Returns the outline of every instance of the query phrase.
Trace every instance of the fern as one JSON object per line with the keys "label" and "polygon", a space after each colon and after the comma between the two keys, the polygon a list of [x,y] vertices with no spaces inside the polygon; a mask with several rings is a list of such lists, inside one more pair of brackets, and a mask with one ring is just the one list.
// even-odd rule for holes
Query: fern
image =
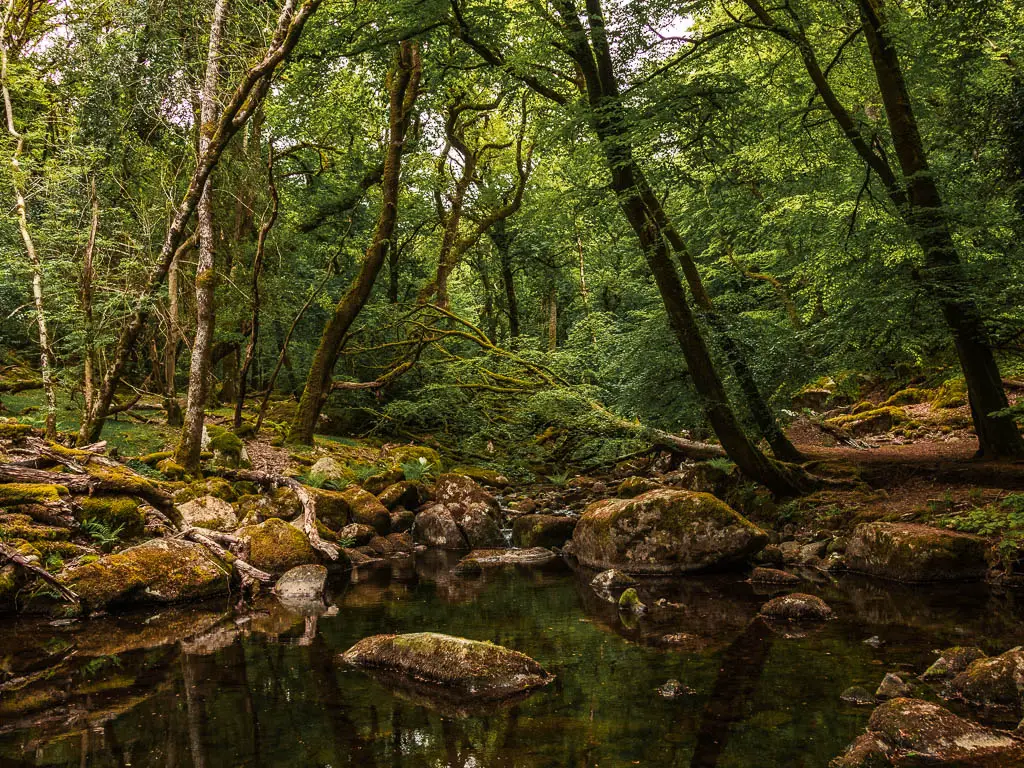
{"label": "fern", "polygon": [[111,528],[101,521],[87,518],[81,524],[82,528],[93,540],[103,552],[110,552],[121,540],[121,535],[124,529],[124,523],[115,528]]}

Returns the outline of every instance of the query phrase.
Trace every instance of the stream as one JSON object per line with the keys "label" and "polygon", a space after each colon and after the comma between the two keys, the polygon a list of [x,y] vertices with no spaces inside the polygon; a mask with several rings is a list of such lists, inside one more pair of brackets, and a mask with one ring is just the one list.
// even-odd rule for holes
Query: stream
{"label": "stream", "polygon": [[[823,767],[863,730],[872,708],[843,703],[839,694],[853,684],[873,691],[887,671],[921,672],[944,646],[975,644],[997,653],[1021,642],[1022,608],[1014,594],[979,585],[909,587],[847,576],[834,580],[812,571],[802,589],[825,598],[839,618],[812,629],[773,628],[752,618],[770,594],[747,583],[742,572],[643,583],[640,595],[651,611],[637,620],[624,618],[588,586],[593,572],[575,571],[560,561],[535,569],[495,569],[467,578],[451,573],[458,555],[432,551],[332,581],[327,609],[286,609],[269,596],[243,612],[218,603],[74,622],[15,617],[0,623],[0,766],[147,766],[209,768],[240,766],[404,767],[685,766],[698,768]],[[552,684],[521,701],[481,709],[396,688],[336,662],[337,655],[368,634],[429,630],[494,642],[524,652],[558,676]],[[667,699],[656,690],[670,678],[682,683],[682,694]]]}

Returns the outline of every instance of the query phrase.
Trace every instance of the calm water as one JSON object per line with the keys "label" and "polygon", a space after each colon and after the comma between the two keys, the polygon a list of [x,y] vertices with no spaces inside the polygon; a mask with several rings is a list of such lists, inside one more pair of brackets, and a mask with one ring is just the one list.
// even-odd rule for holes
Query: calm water
{"label": "calm water", "polygon": [[[591,574],[576,574],[560,563],[540,571],[505,570],[467,579],[450,575],[451,558],[431,553],[334,584],[328,612],[317,616],[286,610],[272,601],[242,614],[219,604],[55,627],[38,619],[0,622],[0,681],[30,676],[21,690],[0,693],[0,766],[268,766],[387,766],[685,766],[731,768],[823,766],[862,730],[871,711],[839,702],[840,691],[856,683],[873,689],[888,670],[923,669],[940,647],[976,642],[990,652],[1004,650],[1024,639],[1015,595],[974,587],[909,589],[860,580],[809,582],[805,588],[827,599],[841,618],[803,636],[784,636],[751,619],[765,598],[736,574],[651,584],[640,592],[649,606],[660,596],[677,605],[659,609],[629,626],[587,586]],[[432,630],[495,642],[528,653],[557,675],[557,681],[523,701],[485,712],[395,689],[336,663],[336,655],[367,634]],[[671,677],[680,680],[690,692],[666,700],[654,690]],[[878,649],[862,642],[875,634],[886,642]]]}

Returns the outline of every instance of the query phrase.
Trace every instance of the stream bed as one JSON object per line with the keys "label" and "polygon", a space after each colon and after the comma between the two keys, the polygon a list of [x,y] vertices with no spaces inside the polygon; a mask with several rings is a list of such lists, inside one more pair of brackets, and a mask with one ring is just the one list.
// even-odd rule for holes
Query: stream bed
{"label": "stream bed", "polygon": [[[539,569],[494,569],[466,578],[451,573],[458,556],[434,551],[334,580],[326,609],[286,609],[270,597],[241,612],[219,603],[73,622],[26,618],[0,621],[0,766],[144,766],[214,768],[233,766],[405,767],[690,766],[697,768],[823,767],[863,730],[872,709],[842,702],[839,694],[853,684],[873,691],[888,670],[919,674],[945,646],[974,644],[996,653],[1023,642],[1024,612],[1016,594],[979,585],[909,587],[847,576],[834,580],[811,571],[800,590],[819,595],[831,605],[838,618],[812,629],[774,628],[753,618],[770,593],[749,585],[741,572],[644,583],[639,593],[651,611],[638,619],[626,618],[588,586],[593,572],[575,571],[560,561]],[[336,656],[366,635],[433,630],[496,643],[527,653],[558,677],[525,700],[483,709],[398,688],[338,664]],[[681,682],[682,693],[667,699],[656,690],[670,678]]]}

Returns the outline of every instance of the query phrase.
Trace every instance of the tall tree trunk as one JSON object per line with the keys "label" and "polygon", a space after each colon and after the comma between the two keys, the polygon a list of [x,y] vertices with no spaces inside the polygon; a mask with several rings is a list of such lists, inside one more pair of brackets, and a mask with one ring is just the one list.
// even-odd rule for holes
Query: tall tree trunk
{"label": "tall tree trunk", "polygon": [[[197,235],[199,247],[195,284],[196,302],[196,332],[192,348],[186,410],[180,439],[174,459],[192,474],[199,471],[204,416],[209,394],[211,353],[215,326],[215,290],[216,286],[212,183],[208,177],[198,204],[197,215]],[[213,127],[218,117],[219,107],[217,97],[223,32],[226,25],[230,0],[216,0],[210,26],[209,43],[204,81],[200,95],[201,126],[198,155],[202,158],[209,150]]]}
{"label": "tall tree trunk", "polygon": [[512,248],[511,249],[514,233],[509,231],[506,221],[503,220],[495,223],[494,227],[489,231],[489,235],[497,248],[499,255],[501,279],[503,288],[505,293],[506,307],[509,323],[509,334],[511,339],[516,339],[520,334],[520,321],[518,303],[514,280]]}
{"label": "tall tree trunk", "polygon": [[97,194],[95,176],[89,176],[91,218],[89,234],[84,254],[81,285],[81,298],[84,328],[83,371],[83,393],[86,411],[91,408],[95,393],[96,366],[95,331],[94,326],[93,305],[94,258],[99,222],[99,202]]}
{"label": "tall tree trunk", "polygon": [[312,361],[297,413],[291,427],[289,438],[293,442],[312,444],[316,423],[331,386],[333,373],[343,338],[368,299],[385,259],[397,219],[399,184],[402,156],[413,107],[417,96],[422,65],[417,44],[411,41],[402,41],[389,81],[390,90],[388,143],[382,187],[382,206],[376,228],[359,273],[336,307],[325,327]]}
{"label": "tall tree trunk", "polygon": [[765,485],[778,495],[789,495],[800,491],[797,474],[764,456],[746,436],[729,403],[724,386],[688,302],[669,250],[666,220],[662,211],[649,206],[653,196],[634,157],[627,129],[623,122],[621,105],[601,9],[600,0],[586,0],[589,38],[572,0],[555,0],[554,5],[564,23],[570,52],[582,72],[590,107],[590,118],[605,156],[619,205],[638,238],[665,305],[671,327],[681,348],[706,416],[727,454],[747,476]]}
{"label": "tall tree trunk", "polygon": [[233,421],[236,428],[241,426],[245,398],[247,390],[249,372],[254,359],[259,337],[261,304],[260,283],[267,238],[277,219],[279,206],[279,198],[274,178],[274,160],[272,143],[268,142],[268,159],[267,164],[268,186],[271,199],[271,211],[267,218],[261,225],[258,233],[256,249],[252,266],[252,307],[249,337],[238,379],[238,389]]}
{"label": "tall tree trunk", "polygon": [[1024,441],[1013,417],[992,415],[1008,408],[1008,401],[980,312],[969,288],[951,232],[943,201],[929,164],[897,53],[884,22],[881,0],[858,0],[866,37],[892,136],[893,144],[906,185],[910,204],[905,218],[923,252],[925,267],[924,284],[939,304],[947,325],[950,329],[967,385],[972,414],[979,442],[979,455],[991,458],[1024,457]]}
{"label": "tall tree trunk", "polygon": [[186,225],[194,212],[210,174],[219,162],[225,148],[238,130],[247,122],[266,95],[274,73],[295,47],[309,18],[319,7],[322,0],[305,0],[296,8],[297,0],[284,0],[271,41],[262,59],[247,70],[225,104],[220,119],[214,127],[208,151],[198,159],[186,192],[176,209],[157,259],[148,276],[146,285],[137,297],[112,353],[109,364],[91,410],[84,414],[77,439],[80,444],[95,442],[109,413],[117,386],[149,314],[152,298],[162,284],[177,251],[185,237]]}
{"label": "tall tree trunk", "polygon": [[558,315],[557,298],[557,290],[555,286],[554,276],[551,277],[552,283],[544,303],[544,310],[547,317],[546,321],[548,341],[548,351],[553,353],[557,348]]}
{"label": "tall tree trunk", "polygon": [[20,161],[24,148],[24,138],[16,129],[9,87],[8,56],[7,46],[9,27],[14,11],[14,0],[8,0],[0,30],[0,85],[5,110],[7,132],[15,142],[15,148],[10,160],[13,189],[15,196],[18,227],[32,272],[32,291],[40,349],[40,372],[46,399],[45,432],[47,438],[56,439],[56,398],[52,367],[52,354],[44,305],[42,263],[36,250],[29,226]]}

